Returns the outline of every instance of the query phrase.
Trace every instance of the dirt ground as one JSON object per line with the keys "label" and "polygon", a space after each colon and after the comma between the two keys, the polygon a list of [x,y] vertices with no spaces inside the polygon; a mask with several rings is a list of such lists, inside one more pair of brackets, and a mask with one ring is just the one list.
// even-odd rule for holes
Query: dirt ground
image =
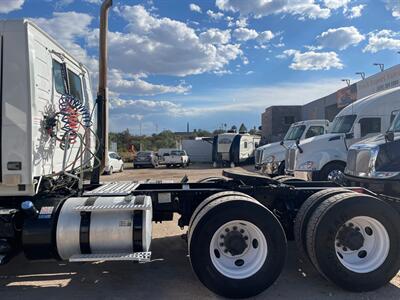
{"label": "dirt ground", "polygon": [[[101,299],[111,299],[115,300],[128,299],[220,299],[205,288],[196,278],[191,269],[187,254],[187,244],[180,236],[186,231],[181,231],[174,221],[153,225],[152,262],[144,264],[124,263],[117,262],[109,263],[92,263],[78,264],[54,262],[29,262],[21,255],[17,257],[7,265],[0,267],[0,299]],[[357,294],[349,293],[338,288],[324,279],[308,264],[301,263],[297,258],[297,251],[290,241],[287,262],[281,275],[274,285],[255,299],[388,299],[400,299],[400,275],[396,276],[388,285],[374,292]],[[202,166],[185,169],[150,169],[128,170],[121,173],[103,177],[104,181],[136,180],[153,179],[172,179],[178,182],[186,173],[192,182],[205,177],[220,176],[222,169],[213,169]]]}

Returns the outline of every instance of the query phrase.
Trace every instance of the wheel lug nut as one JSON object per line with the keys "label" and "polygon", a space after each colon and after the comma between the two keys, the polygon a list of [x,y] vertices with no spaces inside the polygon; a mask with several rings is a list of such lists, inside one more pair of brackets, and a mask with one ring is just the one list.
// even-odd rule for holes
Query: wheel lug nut
{"label": "wheel lug nut", "polygon": [[243,229],[242,229],[240,229],[240,233],[242,233],[243,235],[244,231]]}
{"label": "wheel lug nut", "polygon": [[218,244],[222,247],[224,246],[224,243],[222,243]]}
{"label": "wheel lug nut", "polygon": [[248,240],[248,236],[244,236],[244,239],[247,240]]}
{"label": "wheel lug nut", "polygon": [[346,249],[348,248],[344,247],[341,249],[346,252],[348,250]]}
{"label": "wheel lug nut", "polygon": [[227,228],[226,227],[225,232],[229,232],[230,230],[231,229]]}
{"label": "wheel lug nut", "polygon": [[235,232],[237,230],[237,226],[234,226],[233,229]]}
{"label": "wheel lug nut", "polygon": [[336,244],[337,247],[341,247],[341,244],[339,243]]}
{"label": "wheel lug nut", "polygon": [[349,223],[349,227],[354,227],[354,224],[353,223]]}

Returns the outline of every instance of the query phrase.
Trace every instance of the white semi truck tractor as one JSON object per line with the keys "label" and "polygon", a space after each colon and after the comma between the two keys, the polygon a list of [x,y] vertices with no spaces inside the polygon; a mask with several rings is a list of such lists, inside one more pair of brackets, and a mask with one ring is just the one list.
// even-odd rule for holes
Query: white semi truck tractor
{"label": "white semi truck tractor", "polygon": [[70,262],[121,261],[137,261],[151,264],[150,246],[153,222],[172,220],[174,213],[179,215],[178,226],[187,229],[188,243],[188,260],[199,280],[214,293],[229,298],[243,298],[257,295],[272,285],[279,276],[284,266],[287,253],[287,240],[295,238],[299,248],[321,274],[342,288],[355,292],[377,289],[390,281],[400,269],[400,219],[396,207],[398,203],[387,201],[362,188],[344,188],[330,182],[291,182],[285,184],[267,177],[251,173],[225,172],[224,177],[204,179],[200,182],[189,182],[186,177],[179,183],[152,181],[140,182],[136,181],[101,183],[99,176],[105,163],[107,150],[107,15],[113,1],[105,0],[101,8],[99,89],[96,103],[92,98],[88,70],[49,36],[29,20],[0,21],[0,104],[1,110],[0,151],[0,263],[5,264],[21,251],[30,260],[60,260]]}
{"label": "white semi truck tractor", "polygon": [[395,88],[382,91],[359,100],[345,107],[335,118],[330,128],[330,132],[325,135],[315,137],[298,142],[288,149],[285,161],[286,173],[301,179],[319,181],[340,179],[346,166],[347,154],[350,146],[364,139],[369,138],[384,133],[390,124],[393,112],[400,109],[400,88]]}
{"label": "white semi truck tractor", "polygon": [[257,148],[255,152],[255,168],[270,176],[281,176],[285,174],[285,162],[286,150],[298,141],[325,134],[329,128],[329,120],[307,120],[298,122],[291,125],[282,141],[273,143],[270,143]]}

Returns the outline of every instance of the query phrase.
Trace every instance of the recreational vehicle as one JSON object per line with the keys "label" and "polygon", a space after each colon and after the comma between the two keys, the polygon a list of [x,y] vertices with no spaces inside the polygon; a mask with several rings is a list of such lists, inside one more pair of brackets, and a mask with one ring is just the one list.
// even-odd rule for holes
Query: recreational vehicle
{"label": "recreational vehicle", "polygon": [[213,146],[213,166],[216,167],[219,165],[228,165],[231,167],[244,163],[254,163],[254,153],[260,142],[261,137],[257,135],[251,135],[247,133],[231,133],[230,132],[226,133],[220,134],[214,137]]}
{"label": "recreational vehicle", "polygon": [[393,112],[400,109],[400,87],[388,90],[382,91],[359,100],[344,108],[335,118],[328,134],[311,138],[295,144],[287,151],[286,160],[286,172],[300,178],[308,180],[332,180],[341,177],[346,166],[348,148],[355,143],[367,138],[377,135],[386,131],[390,124]]}

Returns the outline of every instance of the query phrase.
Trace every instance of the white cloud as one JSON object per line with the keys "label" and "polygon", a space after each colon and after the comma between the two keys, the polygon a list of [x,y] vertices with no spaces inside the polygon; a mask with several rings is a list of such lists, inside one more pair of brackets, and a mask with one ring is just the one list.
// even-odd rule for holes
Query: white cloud
{"label": "white cloud", "polygon": [[386,9],[392,12],[392,16],[398,19],[400,19],[400,1],[398,0],[383,0],[383,1],[385,4]]}
{"label": "white cloud", "polygon": [[379,51],[386,50],[391,50],[398,51],[400,48],[400,32],[393,32],[395,31],[384,29],[386,30],[375,31],[368,34],[368,44],[363,50],[363,52],[368,52],[375,53]]}
{"label": "white cloud", "polygon": [[330,70],[331,68],[342,69],[344,65],[342,63],[336,52],[330,51],[332,52],[321,52],[309,51],[303,53],[297,50],[289,49],[291,50],[286,50],[282,53],[288,57],[293,57],[293,60],[289,67],[294,70]]}
{"label": "white cloud", "polygon": [[191,86],[186,85],[183,81],[178,86],[173,86],[158,84],[152,84],[144,80],[138,76],[124,74],[118,70],[112,68],[109,72],[109,85],[111,90],[118,95],[123,94],[128,95],[145,96],[152,96],[156,95],[169,93],[180,94],[185,94],[191,90]]}
{"label": "white cloud", "polygon": [[21,9],[25,1],[26,0],[1,0],[0,3],[0,13],[6,14],[11,12],[17,10]]}
{"label": "white cloud", "polygon": [[200,6],[193,3],[192,2],[189,6],[189,9],[194,12],[201,13],[202,13],[202,10]]}
{"label": "white cloud", "polygon": [[239,41],[246,41],[250,40],[255,39],[259,36],[258,35],[257,31],[253,29],[243,28],[238,28],[233,31],[233,36]]}
{"label": "white cloud", "polygon": [[[36,24],[53,37],[76,58],[85,65],[93,72],[97,69],[97,60],[87,54],[87,51],[79,44],[78,39],[85,38],[91,33],[90,25],[94,17],[84,13],[79,13],[71,11],[72,12],[54,12],[51,18],[48,19],[44,18],[37,18],[33,20]],[[74,27],[70,25],[74,23]]]}
{"label": "white cloud", "polygon": [[258,41],[261,43],[266,43],[273,39],[275,36],[273,32],[268,30],[266,31],[260,32],[258,36]]}
{"label": "white cloud", "polygon": [[351,19],[357,18],[362,16],[362,12],[366,5],[360,4],[361,5],[354,6],[350,8],[345,8],[344,10],[344,14],[346,18]]}
{"label": "white cloud", "polygon": [[222,19],[224,16],[224,14],[220,12],[215,12],[211,10],[207,10],[207,14],[211,19],[218,20]]}
{"label": "white cloud", "polygon": [[335,49],[344,50],[350,46],[355,46],[365,39],[364,35],[361,34],[353,25],[349,27],[342,27],[338,28],[330,29],[320,35],[316,39],[318,43],[325,48],[331,48]]}
{"label": "white cloud", "polygon": [[327,19],[330,15],[330,9],[321,7],[321,5],[312,0],[271,0],[267,1],[263,0],[248,0],[244,1],[234,0],[216,0],[216,4],[219,9],[223,11],[239,12],[243,16],[251,15],[257,18],[274,14],[288,14],[295,15],[301,18],[317,19],[318,18]]}
{"label": "white cloud", "polygon": [[124,33],[118,32],[110,32],[109,38],[110,54],[110,61],[114,67],[126,73],[149,74],[158,75],[156,74],[183,76],[215,71],[224,69],[231,61],[235,60],[243,54],[240,45],[232,44],[216,45],[202,41],[197,34],[195,30],[189,27],[184,23],[167,18],[161,18],[151,15],[143,6],[138,5],[134,6],[123,6],[118,9],[119,14],[129,23],[127,27],[128,32]]}
{"label": "white cloud", "polygon": [[324,2],[325,6],[331,9],[337,9],[343,7],[347,7],[347,6],[350,2],[350,0],[324,0]]}
{"label": "white cloud", "polygon": [[226,44],[230,42],[231,37],[230,30],[221,30],[217,28],[211,28],[204,32],[203,32],[199,35],[200,39],[200,41],[204,43],[215,44]]}

